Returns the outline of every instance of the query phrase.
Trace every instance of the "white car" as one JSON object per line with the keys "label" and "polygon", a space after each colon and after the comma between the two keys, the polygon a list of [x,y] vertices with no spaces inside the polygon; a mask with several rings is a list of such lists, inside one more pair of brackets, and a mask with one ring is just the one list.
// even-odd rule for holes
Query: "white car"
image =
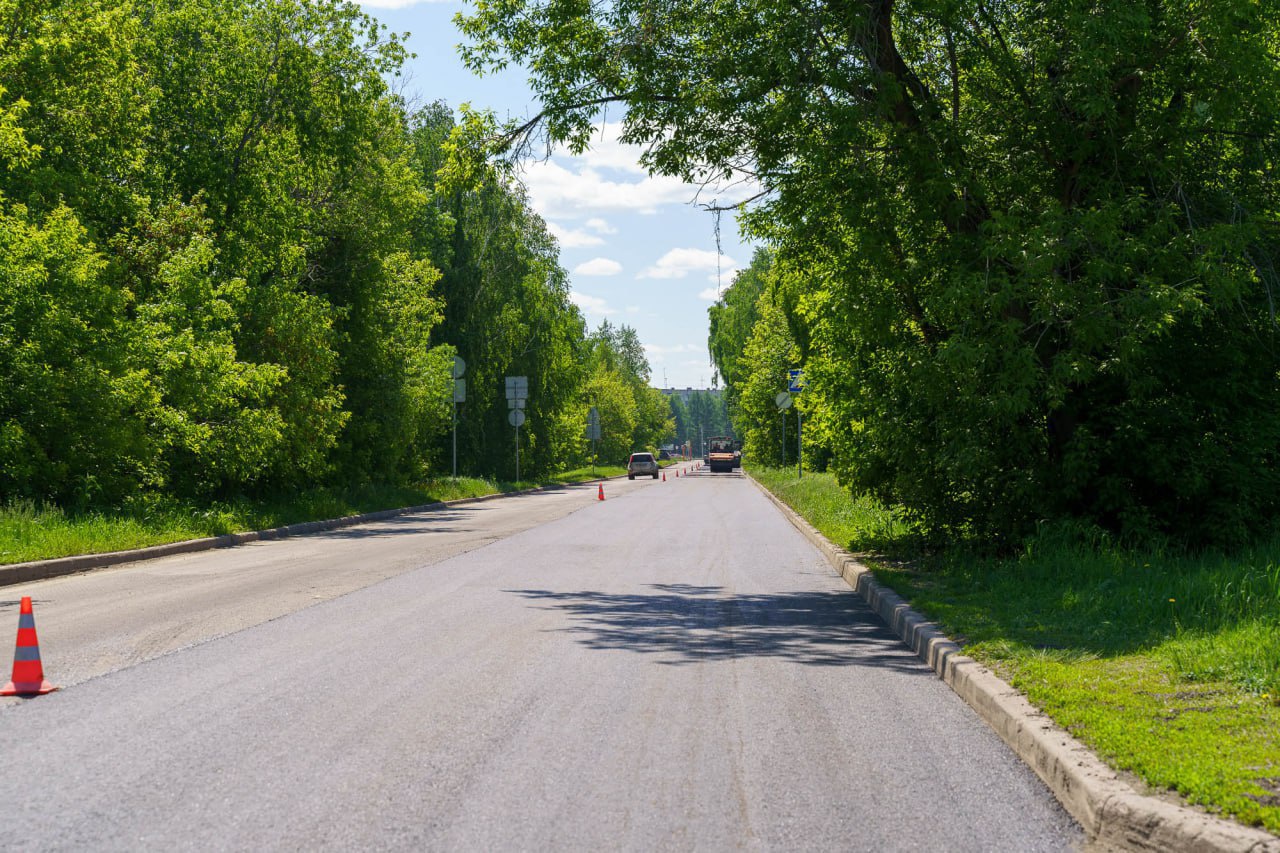
{"label": "white car", "polygon": [[653,479],[659,478],[659,466],[653,455],[648,452],[631,453],[627,466],[627,475],[629,480],[634,480],[637,475],[651,475]]}

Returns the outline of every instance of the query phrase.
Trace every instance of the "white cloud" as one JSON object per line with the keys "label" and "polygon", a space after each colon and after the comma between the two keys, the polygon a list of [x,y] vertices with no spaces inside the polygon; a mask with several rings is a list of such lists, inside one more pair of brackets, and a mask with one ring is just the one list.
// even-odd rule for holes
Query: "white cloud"
{"label": "white cloud", "polygon": [[679,344],[672,346],[666,346],[650,344],[645,344],[643,347],[647,354],[659,358],[665,355],[692,352],[705,352],[705,348],[694,344]]}
{"label": "white cloud", "polygon": [[717,270],[722,278],[729,279],[737,268],[737,261],[726,255],[719,255],[715,251],[689,248],[677,248],[669,251],[654,264],[639,273],[638,278],[672,279],[683,278],[691,272],[709,271],[712,275],[712,281]]}
{"label": "white cloud", "polygon": [[611,259],[598,257],[582,263],[573,269],[574,274],[593,276],[614,276],[622,270],[621,264]]}
{"label": "white cloud", "polygon": [[601,234],[612,234],[617,233],[617,229],[613,227],[604,219],[597,217],[591,217],[585,223],[586,227]]}
{"label": "white cloud", "polygon": [[573,291],[570,295],[570,299],[584,314],[598,316],[606,316],[618,313],[615,309],[611,308],[603,298]]}
{"label": "white cloud", "polygon": [[548,231],[559,243],[562,248],[581,248],[602,245],[605,241],[600,237],[580,229],[567,229],[553,222],[547,222]]}
{"label": "white cloud", "polygon": [[587,212],[613,211],[655,214],[662,205],[687,203],[692,195],[692,189],[678,179],[662,176],[631,181],[608,180],[597,168],[583,167],[576,170],[553,160],[527,164],[523,178],[533,207],[544,218],[571,218]]}
{"label": "white cloud", "polygon": [[[759,187],[751,181],[721,187],[712,186],[702,189],[670,176],[650,176],[638,163],[643,147],[621,144],[617,138],[621,126],[617,123],[604,123],[588,151],[580,155],[557,153],[549,159],[525,163],[523,178],[533,207],[544,218],[572,218],[608,211],[654,214],[663,206],[673,204],[686,205],[696,200],[705,203],[732,204],[757,194]],[[598,217],[592,217],[587,224],[591,228]],[[611,228],[599,233],[613,233]]]}
{"label": "white cloud", "polygon": [[707,301],[715,301],[719,299],[721,295],[721,290],[714,287],[702,290],[698,294],[698,298]]}

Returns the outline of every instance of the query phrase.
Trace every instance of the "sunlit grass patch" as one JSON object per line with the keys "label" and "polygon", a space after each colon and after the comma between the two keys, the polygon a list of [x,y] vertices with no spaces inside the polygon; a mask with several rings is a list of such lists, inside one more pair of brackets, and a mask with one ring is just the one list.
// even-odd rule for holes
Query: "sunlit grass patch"
{"label": "sunlit grass patch", "polygon": [[[59,508],[15,501],[0,508],[0,565],[76,555],[125,550],[239,532],[268,529],[301,522],[345,517],[374,511],[435,503],[592,479],[589,466],[542,480],[517,483],[496,483],[487,479],[442,477],[411,486],[355,486],[347,489],[317,488],[266,499],[223,501],[194,505],[159,496],[140,497],[114,509],[72,513]],[[620,466],[597,466],[598,477],[626,472]]]}

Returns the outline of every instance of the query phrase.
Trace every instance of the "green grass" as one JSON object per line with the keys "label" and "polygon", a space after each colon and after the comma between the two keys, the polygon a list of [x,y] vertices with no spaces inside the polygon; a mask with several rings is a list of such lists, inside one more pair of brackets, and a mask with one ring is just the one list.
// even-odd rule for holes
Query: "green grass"
{"label": "green grass", "polygon": [[594,469],[590,465],[557,474],[537,485],[566,484],[564,483],[584,482],[596,479],[626,475],[626,465],[611,465],[597,464]]}
{"label": "green grass", "polygon": [[1135,774],[1149,785],[1179,792],[1191,803],[1280,833],[1280,538],[1228,554],[1137,551],[1066,530],[1045,530],[1012,557],[996,558],[958,547],[939,553],[921,553],[910,525],[872,500],[851,498],[829,475],[808,475],[798,482],[793,471],[750,470],[752,474],[833,541],[865,557],[876,576],[965,646],[965,652],[997,671],[1050,716],[1115,767]]}
{"label": "green grass", "polygon": [[[196,506],[156,497],[134,501],[113,511],[70,513],[58,508],[19,502],[0,508],[0,565],[75,555],[131,549],[191,539],[276,527],[299,522],[335,518],[385,509],[405,507],[594,479],[589,466],[535,481],[499,482],[474,478],[439,478],[414,487],[366,487],[344,490],[318,488],[288,496],[256,501],[243,500]],[[623,466],[596,466],[596,478],[626,473]]]}

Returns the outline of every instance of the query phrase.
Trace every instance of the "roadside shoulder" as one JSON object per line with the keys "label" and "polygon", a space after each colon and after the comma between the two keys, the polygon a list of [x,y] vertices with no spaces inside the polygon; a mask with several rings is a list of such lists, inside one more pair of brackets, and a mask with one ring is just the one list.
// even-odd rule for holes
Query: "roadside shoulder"
{"label": "roadside shoulder", "polygon": [[255,541],[277,539],[337,529],[385,520],[403,515],[533,493],[559,490],[571,485],[580,485],[620,477],[614,476],[567,484],[557,484],[510,492],[498,492],[474,497],[375,511],[337,518],[301,522],[274,528],[180,541],[134,549],[71,556],[4,565],[0,565],[0,587],[41,580],[113,566],[156,559],[173,555],[231,547]]}
{"label": "roadside shoulder", "polygon": [[1033,769],[1092,840],[1117,849],[1148,851],[1234,851],[1238,853],[1280,853],[1280,839],[1263,831],[1138,793],[1078,740],[1061,729],[1016,690],[985,667],[961,653],[961,647],[920,614],[911,609],[897,593],[881,584],[852,554],[834,544],[748,473],[748,477],[825,557],[835,571],[858,593],[895,633],[989,724],[1023,761]]}

